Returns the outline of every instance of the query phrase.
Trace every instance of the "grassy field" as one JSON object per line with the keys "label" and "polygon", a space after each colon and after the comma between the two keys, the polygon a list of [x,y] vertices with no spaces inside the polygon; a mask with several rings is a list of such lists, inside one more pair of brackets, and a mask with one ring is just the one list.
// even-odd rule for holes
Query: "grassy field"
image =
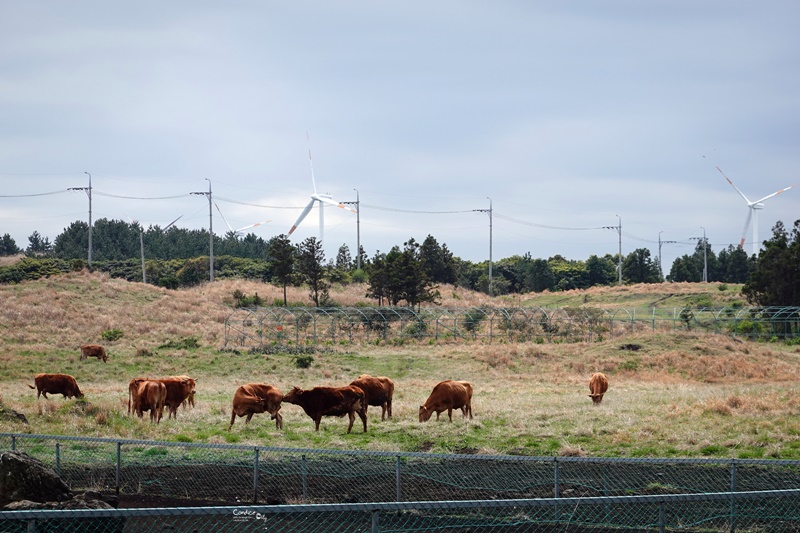
{"label": "grassy field", "polygon": [[[225,318],[232,312],[233,291],[260,295],[268,303],[282,296],[281,289],[252,281],[222,281],[176,292],[84,272],[0,288],[0,401],[6,413],[12,409],[27,416],[28,425],[0,413],[1,431],[198,442],[223,442],[273,446],[375,450],[623,457],[715,457],[800,459],[800,400],[797,383],[800,349],[796,345],[747,343],[724,336],[687,333],[639,335],[593,343],[563,344],[407,343],[402,346],[361,345],[326,347],[314,354],[311,368],[298,368],[294,356],[222,351]],[[362,373],[390,376],[395,382],[394,419],[381,422],[379,408],[370,408],[369,431],[346,434],[346,419],[325,418],[316,434],[312,422],[297,406],[286,404],[282,410],[285,428],[279,432],[268,416],[256,415],[248,427],[239,418],[229,433],[230,402],[237,385],[250,382],[268,382],[287,392],[293,386],[344,385]],[[468,307],[481,305],[543,307],[592,305],[598,307],[665,307],[742,305],[741,287],[712,284],[663,284],[493,298],[451,287],[441,287],[444,307]],[[195,409],[179,410],[177,421],[164,419],[158,426],[126,415],[127,383],[133,376],[163,376],[187,373],[198,380]],[[474,383],[473,420],[435,421],[419,424],[416,412],[436,383],[447,378],[468,380]],[[74,374],[86,396],[85,400],[39,399],[29,386],[38,372]],[[597,370],[607,373],[611,386],[601,406],[595,407],[588,396],[588,375]],[[364,301],[364,285],[333,289],[332,299],[343,306]],[[110,362],[78,359],[80,343],[104,343]],[[291,289],[289,301],[308,303],[307,290]],[[103,341],[102,333],[118,329],[123,337],[113,342]]]}

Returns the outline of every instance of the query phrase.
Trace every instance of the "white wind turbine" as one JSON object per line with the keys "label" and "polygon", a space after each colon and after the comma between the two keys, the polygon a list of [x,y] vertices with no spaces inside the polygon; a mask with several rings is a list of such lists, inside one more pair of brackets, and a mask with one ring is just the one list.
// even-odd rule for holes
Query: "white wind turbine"
{"label": "white wind turbine", "polygon": [[764,208],[764,201],[788,190],[794,187],[793,185],[777,191],[758,200],[754,201],[750,201],[723,172],[717,165],[717,169],[734,188],[747,203],[748,207],[748,214],[745,222],[739,248],[742,248],[745,242],[745,237],[752,219],[753,227],[753,234],[752,239],[753,255],[757,255],[760,246],[758,239],[758,215],[757,211]]}
{"label": "white wind turbine", "polygon": [[239,237],[244,230],[261,225],[262,224],[270,222],[272,220],[263,221],[248,225],[244,227],[234,230],[222,213],[215,201],[214,204],[223,220],[229,228],[231,234],[235,237]]}
{"label": "white wind turbine", "polygon": [[319,203],[319,239],[322,243],[324,234],[324,205],[327,204],[356,213],[357,211],[337,201],[333,200],[330,194],[322,193],[317,193],[310,148],[309,150],[309,161],[310,165],[313,191],[311,199],[299,216],[289,231],[288,235],[292,234],[313,208],[315,203]]}

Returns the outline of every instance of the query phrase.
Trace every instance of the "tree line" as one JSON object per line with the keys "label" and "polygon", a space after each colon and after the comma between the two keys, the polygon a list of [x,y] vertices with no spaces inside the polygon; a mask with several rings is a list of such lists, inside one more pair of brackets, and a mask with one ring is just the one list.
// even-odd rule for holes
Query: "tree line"
{"label": "tree line", "polygon": [[[505,258],[493,263],[491,279],[488,261],[473,262],[460,259],[430,234],[421,244],[412,239],[369,257],[360,249],[355,257],[344,243],[334,258],[326,258],[320,242],[312,236],[295,246],[285,234],[266,240],[251,233],[244,236],[230,232],[213,238],[214,278],[245,277],[278,284],[284,287],[283,305],[287,305],[285,288],[291,285],[308,285],[310,298],[316,306],[331,306],[329,291],[332,283],[364,282],[368,287],[367,295],[380,305],[417,305],[438,300],[438,285],[451,284],[493,295],[578,289],[619,283],[620,273],[623,284],[665,282],[659,263],[646,248],[639,248],[620,259],[618,255],[591,256],[585,260],[572,260],[556,255],[547,259],[533,258],[530,253]],[[148,283],[171,288],[194,285],[209,279],[209,233],[205,230],[189,230],[172,226],[165,231],[157,225],[145,229],[135,222],[100,219],[92,226],[93,268],[133,281],[146,279]],[[716,254],[705,239],[699,240],[693,253],[675,259],[665,280],[673,282],[701,282],[705,272],[708,282],[745,283],[744,291],[751,303],[759,305],[795,305],[799,302],[800,240],[799,219],[790,233],[780,222],[773,228],[773,235],[759,256],[750,256],[740,247],[730,246]],[[87,222],[75,221],[52,242],[34,231],[26,249],[22,251],[7,233],[0,238],[0,256],[24,253],[27,260],[0,269],[0,282],[13,282],[86,267],[89,230]]]}

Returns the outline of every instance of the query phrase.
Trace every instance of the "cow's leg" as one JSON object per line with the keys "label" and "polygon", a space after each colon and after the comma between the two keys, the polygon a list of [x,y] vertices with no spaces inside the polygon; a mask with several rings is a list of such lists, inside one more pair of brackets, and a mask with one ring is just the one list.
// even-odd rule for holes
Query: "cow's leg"
{"label": "cow's leg", "polygon": [[315,427],[315,431],[319,431],[319,427],[321,419],[321,415],[315,418],[314,417]]}
{"label": "cow's leg", "polygon": [[452,422],[452,407],[448,407],[448,413],[449,421]]}
{"label": "cow's leg", "polygon": [[387,409],[388,417],[390,420],[392,417],[392,404],[391,399],[389,399],[386,404],[387,405]]}
{"label": "cow's leg", "polygon": [[249,424],[250,420],[251,420],[254,413],[252,412],[248,412],[246,419],[246,424]]}
{"label": "cow's leg", "polygon": [[280,412],[276,412],[273,418],[275,418],[276,422],[276,428],[279,429],[283,429],[282,414],[281,416]]}
{"label": "cow's leg", "polygon": [[[363,431],[367,433],[367,421],[366,408],[358,411],[359,416],[361,419],[363,423]],[[352,427],[352,423],[351,421],[351,425]]]}
{"label": "cow's leg", "polygon": [[352,410],[348,413],[349,423],[347,431],[348,435],[350,433],[355,419],[355,414]]}

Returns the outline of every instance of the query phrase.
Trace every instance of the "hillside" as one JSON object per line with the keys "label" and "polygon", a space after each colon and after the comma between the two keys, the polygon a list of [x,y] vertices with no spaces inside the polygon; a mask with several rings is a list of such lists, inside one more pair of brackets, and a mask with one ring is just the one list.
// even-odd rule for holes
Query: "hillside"
{"label": "hillside", "polygon": [[[621,456],[715,456],[800,458],[800,406],[796,392],[796,378],[800,365],[800,348],[777,343],[757,344],[708,333],[642,334],[590,343],[558,344],[429,341],[399,344],[327,345],[317,347],[310,368],[300,368],[294,355],[222,350],[225,318],[232,312],[233,292],[260,296],[269,302],[282,297],[282,289],[255,282],[225,281],[174,291],[82,272],[0,288],[0,403],[28,417],[28,425],[9,419],[2,420],[5,431],[214,442],[239,442],[279,446],[387,450]],[[362,373],[390,376],[396,383],[394,419],[381,423],[379,411],[370,410],[370,432],[344,435],[345,423],[337,418],[324,418],[319,434],[313,431],[313,423],[296,406],[283,405],[285,429],[278,432],[268,418],[258,414],[248,427],[241,418],[228,433],[231,397],[237,385],[249,382],[268,382],[287,392],[292,386],[343,385]],[[720,289],[717,285],[667,284],[659,286],[609,288],[523,296],[514,301],[443,287],[443,306],[523,305],[527,307],[562,305],[631,306],[662,305],[680,307],[692,301],[712,301],[717,305],[736,305],[739,287]],[[139,375],[162,376],[186,373],[198,379],[197,407],[157,426],[125,415],[128,380]],[[474,421],[418,423],[417,409],[436,382],[446,378],[471,380],[475,386]],[[37,401],[29,386],[37,372],[74,374],[86,395],[86,401],[64,400],[60,397]],[[601,406],[593,407],[588,397],[587,377],[595,370],[606,372],[612,384]],[[109,363],[79,359],[78,345],[88,342],[102,342],[109,352]],[[332,291],[333,299],[342,306],[364,303],[364,287],[349,286]],[[307,291],[291,289],[290,302],[308,302]],[[103,342],[102,333],[118,329],[121,338]]]}

